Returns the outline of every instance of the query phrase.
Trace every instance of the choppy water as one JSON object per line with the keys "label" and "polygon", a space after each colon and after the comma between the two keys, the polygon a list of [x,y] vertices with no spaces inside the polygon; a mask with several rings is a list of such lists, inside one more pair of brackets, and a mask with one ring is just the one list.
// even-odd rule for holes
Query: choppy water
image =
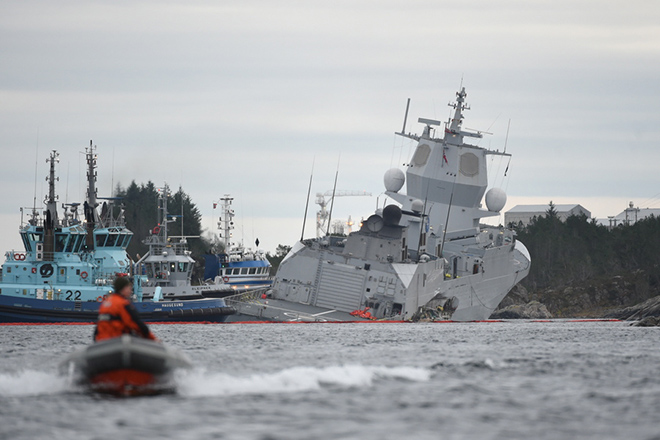
{"label": "choppy water", "polygon": [[56,374],[57,364],[65,354],[83,346],[91,339],[92,326],[0,326],[0,439],[105,439],[109,438],[252,439],[498,439],[615,438],[660,439],[660,328],[639,328],[616,322],[553,322],[547,323],[518,322],[441,324],[347,324],[155,325],[152,330],[166,343],[182,348],[198,367],[176,376],[178,391],[175,395],[123,399],[89,394]]}

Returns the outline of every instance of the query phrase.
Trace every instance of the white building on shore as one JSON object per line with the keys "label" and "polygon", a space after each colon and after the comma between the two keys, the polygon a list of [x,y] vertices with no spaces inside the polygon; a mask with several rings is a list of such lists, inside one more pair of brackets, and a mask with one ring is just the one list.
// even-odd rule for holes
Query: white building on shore
{"label": "white building on shore", "polygon": [[639,221],[652,216],[656,217],[660,217],[660,208],[641,208],[635,207],[633,202],[631,201],[628,207],[616,216],[608,216],[607,220],[598,221],[603,224],[611,228],[621,225],[632,225]]}
{"label": "white building on shore", "polygon": [[[505,225],[524,226],[529,225],[534,217],[540,218],[546,216],[547,212],[550,208],[549,204],[544,205],[517,205],[505,213]],[[553,205],[558,217],[561,221],[565,221],[569,217],[573,215],[579,216],[584,215],[588,218],[591,218],[591,212],[587,210],[579,204],[558,204]]]}

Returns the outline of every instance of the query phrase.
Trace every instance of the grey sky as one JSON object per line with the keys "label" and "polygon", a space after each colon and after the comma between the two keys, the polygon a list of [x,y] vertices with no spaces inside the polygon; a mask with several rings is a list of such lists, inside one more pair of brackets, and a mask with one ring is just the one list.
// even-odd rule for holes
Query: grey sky
{"label": "grey sky", "polygon": [[[618,214],[630,199],[643,206],[660,206],[658,167],[660,160],[660,3],[653,1],[378,1],[94,2],[0,1],[0,131],[2,198],[0,205],[0,249],[18,248],[19,207],[32,205],[36,148],[38,143],[37,197],[42,197],[48,150],[60,150],[60,199],[81,200],[81,152],[92,138],[99,148],[99,193],[109,194],[112,180],[126,186],[131,180],[183,186],[207,217],[203,226],[211,229],[212,202],[227,192],[235,196],[246,243],[258,236],[264,248],[272,251],[278,243],[292,244],[299,236],[310,168],[315,159],[314,193],[331,189],[338,158],[341,154],[338,188],[381,193],[383,172],[408,160],[411,143],[392,134],[401,128],[406,98],[412,98],[408,128],[418,131],[417,117],[447,119],[447,105],[463,80],[471,107],[464,126],[494,132],[479,145],[503,149],[509,118],[512,123],[506,150],[514,154],[507,179],[502,176],[506,163],[492,162],[490,181],[508,191],[510,207],[517,202],[580,203],[599,217]],[[334,218],[369,216],[376,198],[338,198]],[[306,236],[315,233],[311,214]]]}

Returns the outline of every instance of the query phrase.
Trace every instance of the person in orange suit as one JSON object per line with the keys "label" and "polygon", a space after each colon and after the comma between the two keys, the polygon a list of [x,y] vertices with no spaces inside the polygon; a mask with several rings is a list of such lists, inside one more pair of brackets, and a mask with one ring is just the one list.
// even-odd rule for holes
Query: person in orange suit
{"label": "person in orange suit", "polygon": [[117,277],[113,284],[114,292],[110,295],[102,302],[100,307],[96,329],[94,335],[94,340],[97,341],[119,337],[125,334],[128,334],[153,340],[157,340],[146,324],[140,318],[130,299],[133,292],[132,285],[128,277]]}

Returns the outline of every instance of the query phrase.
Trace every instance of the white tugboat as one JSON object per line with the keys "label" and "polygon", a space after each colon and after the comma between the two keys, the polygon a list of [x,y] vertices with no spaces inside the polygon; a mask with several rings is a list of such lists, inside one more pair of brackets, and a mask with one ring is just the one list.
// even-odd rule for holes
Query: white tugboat
{"label": "white tugboat", "polygon": [[[406,133],[405,128],[397,134],[418,142],[405,174],[399,168],[386,171],[384,181],[387,195],[401,206],[389,205],[369,217],[358,231],[350,234],[347,238],[330,236],[297,242],[282,262],[266,299],[236,297],[227,302],[237,307],[239,314],[275,320],[340,320],[373,319],[399,320],[442,319],[458,321],[486,320],[513,286],[529,273],[531,258],[525,246],[517,240],[513,230],[479,224],[482,218],[499,215],[506,202],[506,194],[499,188],[488,189],[486,158],[490,155],[511,156],[507,153],[490,150],[463,142],[465,138],[481,138],[483,134],[461,129],[466,93],[464,87],[457,95],[453,115],[439,134],[434,127],[443,125],[438,121],[419,118],[424,127],[421,135]],[[400,192],[407,183],[407,192]],[[485,198],[486,210],[481,207]]]}
{"label": "white tugboat", "polygon": [[147,281],[143,285],[143,295],[145,299],[168,300],[182,300],[197,299],[205,297],[220,297],[235,293],[230,285],[218,278],[206,284],[192,286],[191,281],[195,260],[191,257],[191,253],[188,249],[187,239],[192,237],[168,235],[168,223],[175,221],[168,215],[167,202],[170,188],[166,185],[162,188],[158,188],[158,199],[159,223],[151,231],[151,235],[143,242],[149,246],[149,250],[136,264],[136,273],[144,273],[147,277]]}

